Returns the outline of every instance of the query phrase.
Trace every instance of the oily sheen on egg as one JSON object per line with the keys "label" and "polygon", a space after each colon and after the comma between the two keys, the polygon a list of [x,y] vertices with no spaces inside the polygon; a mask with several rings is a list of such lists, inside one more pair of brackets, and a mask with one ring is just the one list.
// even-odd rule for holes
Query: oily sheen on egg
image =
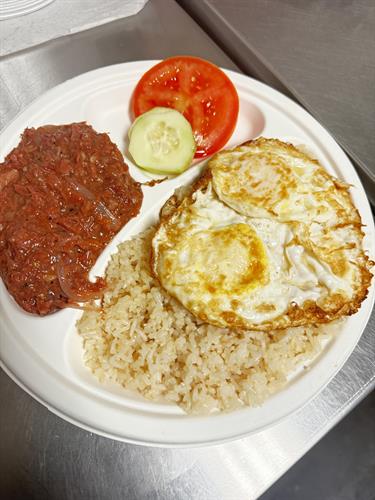
{"label": "oily sheen on egg", "polygon": [[366,295],[371,278],[370,263],[362,248],[362,235],[360,218],[349,196],[347,187],[332,178],[316,161],[292,146],[276,140],[258,139],[237,148],[219,153],[209,163],[208,168],[200,180],[180,199],[175,195],[167,204],[162,213],[160,226],[153,240],[153,270],[164,288],[199,319],[218,326],[262,330],[317,323],[323,323],[355,312]]}

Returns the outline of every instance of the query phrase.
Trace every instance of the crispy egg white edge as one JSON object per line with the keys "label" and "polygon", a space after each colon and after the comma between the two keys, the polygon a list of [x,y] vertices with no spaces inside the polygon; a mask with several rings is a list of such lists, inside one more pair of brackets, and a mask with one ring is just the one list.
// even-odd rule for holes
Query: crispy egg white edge
{"label": "crispy egg white edge", "polygon": [[[207,217],[208,210],[204,202],[205,198],[212,196],[213,193],[210,184],[203,194],[199,189],[194,193],[192,197],[193,206],[201,207],[201,214],[206,215],[200,219],[200,224],[196,225],[195,230],[221,227],[235,223],[245,223],[254,228],[259,236],[260,227],[259,224],[270,224],[269,220],[264,221],[257,224],[252,224],[248,217],[241,215],[215,198],[213,206],[215,215],[214,224],[203,224],[203,220]],[[238,313],[247,321],[258,323],[271,320],[283,313],[291,301],[301,305],[306,299],[317,300],[320,294],[318,287],[310,293],[295,293],[298,288],[295,284],[292,288],[293,292],[286,300],[285,287],[278,287],[283,290],[278,296],[278,303],[283,303],[282,307],[275,308],[274,313],[255,315],[249,313],[248,300],[244,306],[238,309]],[[162,236],[166,237],[165,229],[162,223],[154,238],[153,243],[154,252],[155,256],[154,261],[154,271],[161,279],[162,284],[166,289],[186,306],[190,299],[183,297],[183,293],[167,283],[161,278],[157,263],[160,263],[160,256],[158,250]],[[335,276],[325,267],[313,260],[313,265],[316,271],[327,287],[343,288],[342,282],[335,280]],[[301,267],[298,263],[298,254],[301,250],[296,248],[293,255],[291,251],[288,257],[292,263],[294,263],[297,276],[300,274]],[[273,262],[271,249],[273,244],[268,241],[266,245],[269,262]],[[168,222],[171,224],[175,218],[180,216],[184,209],[177,211]],[[226,300],[223,300],[224,307],[219,309],[221,313],[224,310],[228,310],[228,304]],[[231,216],[227,219],[230,223],[223,224],[223,217],[224,213]],[[310,281],[316,279],[313,272],[308,273]],[[271,282],[270,286],[274,288],[274,282]],[[221,321],[217,317],[215,321]],[[306,276],[306,268],[304,272]],[[205,300],[207,304],[207,297]]]}

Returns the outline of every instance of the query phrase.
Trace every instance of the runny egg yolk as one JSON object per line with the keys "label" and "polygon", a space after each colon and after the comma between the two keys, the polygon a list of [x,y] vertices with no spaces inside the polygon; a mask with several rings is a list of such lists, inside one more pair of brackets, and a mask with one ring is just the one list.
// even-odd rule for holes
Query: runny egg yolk
{"label": "runny egg yolk", "polygon": [[195,296],[208,294],[212,296],[225,295],[237,296],[268,283],[269,278],[267,254],[264,246],[254,229],[244,223],[240,223],[210,230],[201,230],[180,242],[180,248],[175,248],[177,255],[182,256],[178,265],[177,280],[186,284],[188,278],[190,287]]}

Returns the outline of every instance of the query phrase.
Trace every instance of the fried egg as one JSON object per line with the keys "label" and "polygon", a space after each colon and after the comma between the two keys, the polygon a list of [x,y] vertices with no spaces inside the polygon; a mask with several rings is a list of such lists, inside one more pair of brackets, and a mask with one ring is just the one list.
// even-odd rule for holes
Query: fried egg
{"label": "fried egg", "polygon": [[203,321],[222,327],[264,330],[326,322],[355,312],[366,295],[371,278],[370,262],[362,249],[362,235],[359,216],[351,201],[347,187],[335,180],[314,160],[290,145],[275,140],[257,139],[237,148],[219,153],[211,160],[202,178],[180,199],[176,196],[171,198],[162,212],[160,225],[152,241],[152,267],[162,286],[195,316]]}

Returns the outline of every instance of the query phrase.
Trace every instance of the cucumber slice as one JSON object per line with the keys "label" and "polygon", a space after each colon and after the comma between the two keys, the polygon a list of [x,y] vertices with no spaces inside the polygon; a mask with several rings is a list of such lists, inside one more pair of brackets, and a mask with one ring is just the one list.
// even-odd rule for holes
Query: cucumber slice
{"label": "cucumber slice", "polygon": [[191,126],[182,114],[172,108],[157,107],[139,116],[134,122],[129,131],[129,151],[135,162],[138,166],[148,171],[165,174],[179,174],[189,167],[195,154],[196,146]]}

